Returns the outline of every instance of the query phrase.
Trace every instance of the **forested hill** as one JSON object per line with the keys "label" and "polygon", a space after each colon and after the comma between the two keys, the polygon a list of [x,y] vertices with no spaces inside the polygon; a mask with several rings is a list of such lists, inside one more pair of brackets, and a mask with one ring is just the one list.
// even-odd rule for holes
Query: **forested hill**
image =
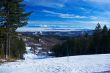
{"label": "forested hill", "polygon": [[82,36],[74,38],[70,38],[70,39],[61,44],[58,44],[54,46],[53,47],[51,50],[54,54],[54,55],[58,57],[65,56],[79,55],[92,54],[99,54],[110,53],[110,31],[109,27],[108,29],[106,25],[101,28],[100,24],[98,24],[95,29],[93,35],[90,35],[86,34]]}

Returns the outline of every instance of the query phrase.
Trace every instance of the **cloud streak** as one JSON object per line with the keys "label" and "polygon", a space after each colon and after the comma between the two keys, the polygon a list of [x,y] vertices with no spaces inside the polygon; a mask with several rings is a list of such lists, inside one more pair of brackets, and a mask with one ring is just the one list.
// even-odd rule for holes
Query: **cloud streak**
{"label": "cloud streak", "polygon": [[61,8],[65,6],[65,3],[69,0],[62,0],[64,1],[60,0],[25,0],[26,3],[31,5],[34,6],[40,5],[41,6],[50,7],[57,8]]}
{"label": "cloud streak", "polygon": [[88,18],[86,16],[82,16],[71,14],[60,13],[51,11],[45,10],[43,12],[55,15],[61,18]]}
{"label": "cloud streak", "polygon": [[[109,24],[110,23],[110,22],[104,21],[82,21],[68,22],[63,22],[59,21],[55,22],[41,21],[43,22],[39,21],[31,21],[28,23],[32,24],[27,27],[22,27],[17,29],[17,31],[22,31],[20,32],[25,31],[31,31],[29,32],[38,31],[75,31],[79,29],[94,29],[97,23],[102,23],[102,26],[106,25],[104,24]],[[107,26],[110,27],[109,25]],[[35,25],[32,25],[33,24]]]}
{"label": "cloud streak", "polygon": [[84,0],[82,1],[94,2],[92,3],[104,4],[110,4],[110,0]]}
{"label": "cloud streak", "polygon": [[90,17],[86,16],[82,16],[73,14],[63,13],[54,12],[54,11],[43,10],[43,12],[47,13],[58,16],[58,17],[63,18],[67,18],[71,19],[75,18],[80,19],[88,18],[93,19],[97,19],[97,17],[95,16],[88,16]]}

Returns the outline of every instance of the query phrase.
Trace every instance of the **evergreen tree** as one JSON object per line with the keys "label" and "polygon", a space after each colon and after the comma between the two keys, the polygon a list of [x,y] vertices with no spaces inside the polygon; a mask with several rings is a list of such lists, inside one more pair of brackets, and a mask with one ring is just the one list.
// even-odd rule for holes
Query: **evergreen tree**
{"label": "evergreen tree", "polygon": [[56,46],[52,48],[52,51],[56,54],[54,55],[59,57],[60,56],[65,56],[78,55],[93,54],[101,54],[110,53],[110,28],[109,31],[106,25],[102,26],[104,27],[102,29],[99,23],[98,23],[94,31],[93,35],[90,35],[90,36],[86,34],[79,37],[77,37],[70,39],[66,41],[60,45],[56,45]]}
{"label": "evergreen tree", "polygon": [[10,57],[11,45],[12,47],[11,43],[12,41],[11,40],[13,39],[13,35],[17,36],[16,32],[14,31],[19,27],[21,27],[27,24],[28,17],[31,13],[32,12],[26,13],[24,7],[26,5],[21,3],[25,0],[1,0],[0,3],[0,29],[3,29],[5,34],[3,35],[6,36],[4,40],[5,41],[4,46],[4,48],[6,57],[7,59],[9,55]]}
{"label": "evergreen tree", "polygon": [[105,53],[109,51],[107,51],[109,45],[107,44],[109,43],[108,36],[108,29],[106,25],[105,24],[102,30],[102,36],[101,43],[100,47],[101,45],[100,51],[101,49],[101,53]]}
{"label": "evergreen tree", "polygon": [[108,31],[108,42],[109,40],[108,45],[108,49],[107,50],[109,54],[110,52],[110,28]]}
{"label": "evergreen tree", "polygon": [[93,34],[93,38],[91,48],[91,53],[95,53],[93,52],[97,53],[95,54],[99,53],[98,49],[102,46],[100,46],[102,35],[101,34],[102,30],[101,25],[98,23]]}

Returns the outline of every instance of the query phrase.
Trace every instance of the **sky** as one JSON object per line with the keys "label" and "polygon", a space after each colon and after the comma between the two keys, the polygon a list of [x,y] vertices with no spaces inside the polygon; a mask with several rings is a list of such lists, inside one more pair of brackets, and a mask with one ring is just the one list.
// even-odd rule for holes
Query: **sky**
{"label": "sky", "polygon": [[76,29],[74,28],[89,29],[94,29],[97,23],[100,23],[102,26],[106,24],[109,28],[110,26],[110,0],[25,0],[24,3],[28,5],[25,7],[27,12],[33,11],[33,12],[29,18],[28,25],[27,25],[24,27],[31,28],[36,28],[34,27],[39,28],[39,27],[42,28],[71,28]]}

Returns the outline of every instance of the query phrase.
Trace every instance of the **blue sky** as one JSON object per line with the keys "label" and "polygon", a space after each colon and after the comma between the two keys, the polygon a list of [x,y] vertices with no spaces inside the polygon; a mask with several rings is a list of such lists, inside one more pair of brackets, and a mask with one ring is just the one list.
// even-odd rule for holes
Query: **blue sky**
{"label": "blue sky", "polygon": [[41,27],[49,27],[58,28],[62,27],[71,28],[84,28],[84,29],[86,28],[91,29],[95,28],[96,24],[99,23],[102,25],[103,25],[107,24],[105,25],[109,26],[110,22],[110,0],[25,0],[24,4],[25,3],[27,4],[26,8],[27,12],[32,11],[33,11],[32,16],[31,14],[30,18],[28,22],[28,25],[25,27],[34,27],[32,26]]}

